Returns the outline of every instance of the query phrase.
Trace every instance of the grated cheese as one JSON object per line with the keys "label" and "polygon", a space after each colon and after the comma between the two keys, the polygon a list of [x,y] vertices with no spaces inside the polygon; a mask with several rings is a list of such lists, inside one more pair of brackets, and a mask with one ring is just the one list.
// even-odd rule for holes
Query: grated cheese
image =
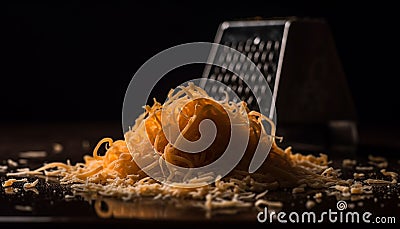
{"label": "grated cheese", "polygon": [[37,184],[39,180],[37,178],[36,180],[30,183],[25,183],[23,186],[24,189],[34,188]]}
{"label": "grated cheese", "polygon": [[27,182],[27,180],[28,179],[24,178],[19,180],[15,179],[9,179],[5,181],[2,185],[2,187],[8,187],[13,185],[14,183],[19,182]]}

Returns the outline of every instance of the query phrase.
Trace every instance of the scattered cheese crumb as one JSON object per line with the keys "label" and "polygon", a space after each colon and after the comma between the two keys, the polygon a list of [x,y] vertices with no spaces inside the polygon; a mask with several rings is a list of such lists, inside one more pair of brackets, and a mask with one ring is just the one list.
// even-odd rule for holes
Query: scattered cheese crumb
{"label": "scattered cheese crumb", "polygon": [[21,211],[32,211],[33,210],[31,206],[25,206],[19,205],[15,205],[15,209]]}
{"label": "scattered cheese crumb", "polygon": [[23,179],[18,180],[16,179],[9,179],[5,181],[2,185],[2,187],[8,187],[13,185],[13,183],[20,182],[27,182],[27,179],[25,178]]}
{"label": "scattered cheese crumb", "polygon": [[320,193],[316,193],[314,196],[314,199],[319,199],[323,197],[321,196],[323,196],[321,192],[318,192]]}
{"label": "scattered cheese crumb", "polygon": [[292,193],[294,194],[298,193],[302,193],[306,191],[305,190],[304,187],[296,187],[292,189]]}
{"label": "scattered cheese crumb", "polygon": [[82,143],[82,148],[86,150],[89,149],[90,149],[90,142],[87,140],[83,140]]}
{"label": "scattered cheese crumb", "polygon": [[386,158],[379,156],[368,155],[368,160],[375,162],[382,162],[387,161]]}
{"label": "scattered cheese crumb", "polygon": [[356,170],[363,171],[369,171],[375,169],[371,166],[358,166],[357,165]]}
{"label": "scattered cheese crumb", "polygon": [[67,194],[63,197],[66,199],[71,199],[75,198],[75,195],[70,195]]}
{"label": "scattered cheese crumb", "polygon": [[381,169],[380,172],[385,176],[390,176],[392,179],[391,183],[395,184],[396,182],[397,184],[398,174],[399,173],[394,172],[390,172],[385,170],[387,169]]}
{"label": "scattered cheese crumb", "polygon": [[342,192],[349,192],[350,188],[349,190],[349,187],[340,185],[335,185],[335,189]]}
{"label": "scattered cheese crumb", "polygon": [[27,151],[25,152],[20,152],[19,155],[21,158],[38,158],[45,157],[47,156],[47,152],[45,151]]}
{"label": "scattered cheese crumb", "polygon": [[59,143],[53,143],[52,148],[53,146],[53,152],[56,153],[61,153],[63,150],[63,145],[62,145]]}
{"label": "scattered cheese crumb", "polygon": [[31,170],[28,168],[19,168],[18,167],[17,172],[27,172]]}
{"label": "scattered cheese crumb", "polygon": [[30,183],[25,183],[23,186],[24,189],[34,188],[38,182],[39,181],[37,178],[36,180]]}
{"label": "scattered cheese crumb", "polygon": [[311,200],[308,200],[305,205],[306,208],[309,209],[313,208],[316,204],[317,203]]}
{"label": "scattered cheese crumb", "polygon": [[0,173],[3,173],[7,171],[8,167],[7,165],[2,166],[4,165],[0,165]]}
{"label": "scattered cheese crumb", "polygon": [[17,167],[18,165],[19,164],[11,159],[8,159],[7,162],[8,166],[11,167]]}
{"label": "scattered cheese crumb", "polygon": [[39,195],[39,191],[34,187],[32,188],[24,188],[24,191],[29,192],[29,191],[33,192],[37,195]]}
{"label": "scattered cheese crumb", "polygon": [[386,161],[381,162],[377,162],[369,161],[368,163],[376,167],[381,168],[387,168],[388,166],[388,162]]}
{"label": "scattered cheese crumb", "polygon": [[351,187],[350,192],[352,194],[363,194],[363,189],[359,187]]}
{"label": "scattered cheese crumb", "polygon": [[16,192],[18,191],[16,190],[12,187],[11,186],[9,187],[4,188],[5,194],[6,194],[10,195],[15,193]]}
{"label": "scattered cheese crumb", "polygon": [[281,208],[283,205],[283,203],[279,201],[272,201],[261,199],[260,199],[255,202],[255,205],[258,209],[261,206],[268,206],[272,208]]}
{"label": "scattered cheese crumb", "polygon": [[342,166],[345,167],[349,167],[353,166],[357,164],[357,161],[355,160],[348,159],[344,159],[342,162]]}
{"label": "scattered cheese crumb", "polygon": [[28,160],[26,159],[19,159],[18,162],[20,164],[27,164],[28,162]]}
{"label": "scattered cheese crumb", "polygon": [[364,182],[368,184],[393,184],[389,181],[376,179],[366,179]]}
{"label": "scattered cheese crumb", "polygon": [[263,192],[255,196],[257,197],[255,197],[256,199],[257,200],[263,197],[267,194],[269,190],[268,189]]}
{"label": "scattered cheese crumb", "polygon": [[363,173],[354,173],[353,175],[354,179],[360,179],[365,177],[365,174]]}

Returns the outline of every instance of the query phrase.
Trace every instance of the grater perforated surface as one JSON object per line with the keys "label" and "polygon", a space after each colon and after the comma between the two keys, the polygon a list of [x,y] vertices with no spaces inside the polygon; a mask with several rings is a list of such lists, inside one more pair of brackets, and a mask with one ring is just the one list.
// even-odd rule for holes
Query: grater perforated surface
{"label": "grater perforated surface", "polygon": [[[266,21],[249,21],[227,22],[222,23],[216,35],[215,42],[227,46],[236,50],[243,54],[255,64],[269,85],[262,85],[262,80],[252,67],[252,66],[245,62],[243,56],[236,55],[228,50],[219,52],[212,58],[216,58],[219,63],[221,63],[222,67],[216,66],[208,66],[204,72],[203,77],[219,81],[230,87],[238,95],[240,99],[248,103],[249,108],[260,111],[256,98],[262,99],[266,92],[268,86],[271,91],[274,91],[279,65],[279,61],[281,54],[285,28],[285,21],[279,20],[270,20]],[[213,85],[206,85],[203,86],[206,91],[215,92],[220,89]],[[254,85],[253,92],[240,77]],[[241,75],[239,76],[232,73],[232,72],[226,69],[233,69]]]}

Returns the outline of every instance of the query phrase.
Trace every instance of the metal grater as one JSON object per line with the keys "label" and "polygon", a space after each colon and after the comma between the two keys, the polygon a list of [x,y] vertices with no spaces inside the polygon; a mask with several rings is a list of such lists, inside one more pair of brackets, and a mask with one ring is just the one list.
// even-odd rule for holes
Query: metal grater
{"label": "metal grater", "polygon": [[[304,129],[311,128],[309,136],[324,137],[321,141],[325,149],[327,145],[341,147],[352,147],[357,143],[356,114],[344,73],[340,63],[329,27],[323,19],[280,18],[281,19],[229,21],[221,23],[216,35],[214,42],[228,46],[244,54],[253,61],[262,73],[268,84],[272,93],[273,99],[277,103],[270,102],[271,106],[266,110],[262,112],[272,118],[275,106],[279,125],[289,129],[300,126]],[[247,102],[250,109],[259,110],[256,98],[262,98],[266,90],[265,86],[255,87],[253,93],[238,76],[227,70],[229,68],[245,69],[242,59],[223,52],[211,53],[209,59],[213,60],[217,58],[223,63],[221,67],[209,65],[204,69],[203,77],[219,81],[233,89],[243,101]],[[256,84],[260,79],[250,74],[241,76]],[[210,88],[204,80],[203,88],[207,91],[218,90],[218,88]],[[301,140],[301,145],[307,145],[308,140]],[[304,131],[299,135],[303,135],[308,131]],[[281,128],[284,133],[286,128]],[[315,139],[308,142],[316,142]],[[289,132],[284,135],[290,136]]]}
{"label": "metal grater", "polygon": [[[279,76],[282,63],[280,58],[284,51],[284,38],[286,20],[266,20],[264,21],[241,21],[225,22],[221,24],[215,39],[215,43],[219,43],[232,48],[240,52],[245,55],[254,62],[264,76],[272,92],[274,93],[274,88],[277,87],[276,82],[280,81],[275,79]],[[255,97],[262,97],[268,88],[262,87],[255,87],[252,93],[241,78],[235,75],[226,68],[213,65],[208,65],[204,71],[203,77],[213,79],[222,82],[234,90],[238,95],[241,100],[247,102],[250,109],[259,110]],[[231,65],[232,68],[238,68],[246,70],[250,66],[243,66],[244,61],[240,58],[236,58],[222,52],[212,58],[218,58],[226,62],[226,66]],[[256,74],[244,74],[243,77],[251,82],[256,83],[260,80]],[[270,108],[265,113],[271,116],[274,110]],[[206,85],[203,85],[206,91],[213,90]]]}

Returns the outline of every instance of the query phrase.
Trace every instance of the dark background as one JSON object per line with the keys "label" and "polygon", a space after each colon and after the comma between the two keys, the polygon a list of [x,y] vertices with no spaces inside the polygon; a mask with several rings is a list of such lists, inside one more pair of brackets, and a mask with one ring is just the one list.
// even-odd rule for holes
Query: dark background
{"label": "dark background", "polygon": [[258,16],[267,18],[289,16],[325,18],[331,28],[356,106],[360,125],[399,126],[399,90],[397,85],[398,71],[398,44],[396,7],[381,1],[352,5],[346,2],[300,2],[279,4],[274,1],[228,1],[224,3],[198,2],[145,1],[141,3],[131,1],[108,4],[92,4],[76,2],[66,4],[46,3],[31,3],[15,2],[6,4],[2,3],[3,15],[1,31],[2,42],[1,49],[1,97],[0,123],[20,122],[77,121],[121,120],[122,103],[126,89],[133,75],[144,62],[157,53],[169,47],[187,42],[212,41],[220,23],[226,20],[233,20]]}

